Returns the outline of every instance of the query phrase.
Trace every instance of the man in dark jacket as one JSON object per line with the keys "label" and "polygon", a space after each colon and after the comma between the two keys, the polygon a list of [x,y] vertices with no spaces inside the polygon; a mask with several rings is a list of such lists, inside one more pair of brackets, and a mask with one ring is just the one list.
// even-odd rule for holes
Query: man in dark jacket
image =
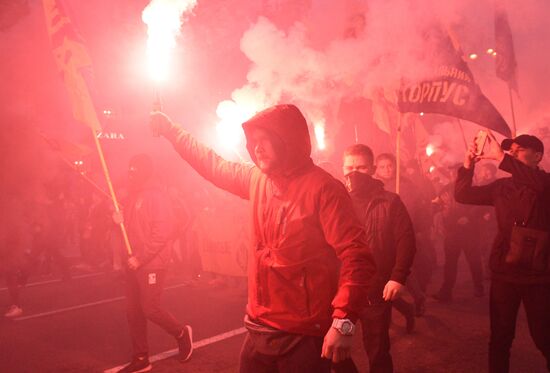
{"label": "man in dark jacket", "polygon": [[[419,317],[425,313],[426,289],[431,280],[435,259],[433,245],[430,238],[433,220],[431,208],[431,200],[435,197],[433,187],[429,181],[423,176],[416,162],[410,161],[400,179],[399,196],[406,207],[414,227],[416,239],[416,251],[411,275],[408,279],[408,289],[415,302],[416,313]],[[388,153],[381,153],[375,157],[375,173],[373,177],[383,182],[385,190],[396,193],[396,175],[397,167],[395,155]],[[405,315],[409,314],[407,310],[398,307],[403,304],[393,303],[397,310]]]}
{"label": "man in dark jacket", "polygon": [[[407,209],[397,194],[385,190],[382,182],[371,177],[375,170],[373,154],[370,148],[362,144],[356,144],[345,150],[343,168],[346,184],[352,198],[358,216],[364,225],[369,245],[372,248],[377,270],[368,292],[368,304],[361,316],[363,332],[363,342],[369,359],[370,373],[384,373],[393,372],[393,365],[390,353],[389,326],[390,326],[392,301],[399,299],[399,293],[405,285],[415,254],[415,233]],[[409,318],[414,319],[412,304]]]}
{"label": "man in dark jacket", "polygon": [[[475,144],[472,144],[466,154],[464,165],[459,171],[455,188],[455,199],[461,203],[494,206],[498,227],[490,258],[491,279],[490,304],[491,336],[489,346],[489,372],[494,373],[504,373],[509,371],[509,362],[510,350],[514,337],[517,314],[520,304],[523,302],[531,335],[536,345],[546,358],[547,366],[550,372],[550,248],[548,239],[550,228],[550,175],[537,167],[544,154],[544,146],[536,136],[522,135],[512,139],[505,139],[500,146],[494,136],[490,133],[488,150],[480,157],[475,154]],[[499,168],[512,175],[508,178],[502,178],[483,186],[472,186],[475,162],[481,158],[493,159],[500,162]]]}
{"label": "man in dark jacket", "polygon": [[166,277],[166,270],[171,258],[171,249],[174,233],[174,218],[168,196],[153,178],[153,164],[151,158],[143,153],[132,158],[129,163],[128,180],[128,198],[125,203],[124,218],[132,253],[127,262],[126,291],[127,301],[127,314],[134,355],[133,360],[119,372],[124,373],[150,371],[152,367],[148,359],[147,328],[147,319],[155,323],[176,339],[179,349],[179,359],[184,362],[190,358],[192,351],[192,330],[189,325],[183,326],[168,312],[161,307],[161,297]]}
{"label": "man in dark jacket", "polygon": [[240,372],[329,372],[331,363],[349,359],[355,323],[366,299],[366,288],[376,268],[360,223],[355,216],[351,200],[342,184],[312,162],[310,157],[311,145],[306,120],[298,108],[292,105],[278,105],[262,111],[243,124],[249,153],[256,166],[226,161],[196,140],[161,113],[153,113],[151,124],[154,130],[170,140],[180,155],[205,178],[219,187],[250,201],[252,210],[252,243],[248,256],[248,301],[245,322],[248,332],[241,353]]}

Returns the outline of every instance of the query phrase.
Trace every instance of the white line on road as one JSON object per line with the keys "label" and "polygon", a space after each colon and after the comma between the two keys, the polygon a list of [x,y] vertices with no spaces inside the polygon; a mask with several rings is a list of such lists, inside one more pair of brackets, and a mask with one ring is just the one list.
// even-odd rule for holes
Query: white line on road
{"label": "white line on road", "polygon": [[[20,317],[12,319],[15,321],[21,321],[43,317],[49,316],[66,312],[104,304],[110,303],[118,301],[125,299],[122,295],[121,297],[117,297],[84,304],[70,307],[63,308],[51,311]],[[167,287],[163,290],[168,290],[177,288],[187,286],[187,284],[180,284]]]}
{"label": "white line on road", "polygon": [[[24,287],[29,288],[27,287],[32,287],[49,284],[61,282],[67,282],[76,279],[80,279],[84,278],[95,277],[106,273],[104,272],[99,272],[95,273],[87,274],[76,276],[71,277],[71,280],[56,279],[37,282],[31,283],[26,284]],[[0,291],[6,291],[8,287],[2,287],[4,288],[0,288]]]}
{"label": "white line on road", "polygon": [[[242,334],[246,332],[246,328],[242,327],[237,329],[236,329],[211,337],[193,343],[193,349],[195,350],[202,347],[236,336]],[[154,362],[172,357],[178,353],[178,349],[172,349],[155,355],[149,358],[150,362]],[[123,368],[124,364],[119,366],[104,370],[104,373],[114,373]]]}

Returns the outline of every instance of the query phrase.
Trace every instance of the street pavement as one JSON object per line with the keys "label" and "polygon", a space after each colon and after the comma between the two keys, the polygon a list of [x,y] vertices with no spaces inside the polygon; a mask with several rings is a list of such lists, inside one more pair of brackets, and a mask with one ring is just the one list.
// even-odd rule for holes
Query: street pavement
{"label": "street pavement", "polygon": [[[14,320],[0,319],[0,372],[12,373],[27,372],[108,372],[128,361],[131,352],[126,321],[122,275],[114,273],[95,273],[76,277],[68,281],[54,281],[50,278],[33,279],[22,294],[24,313],[21,318]],[[151,323],[149,330],[150,351],[154,364],[153,372],[204,372],[229,373],[238,371],[238,354],[245,334],[242,325],[246,296],[242,283],[231,281],[219,281],[215,287],[206,280],[191,284],[187,283],[173,270],[164,295],[164,306],[183,322],[193,326],[194,339],[198,346],[189,362],[181,364],[174,357],[176,345],[173,339]],[[416,319],[416,331],[410,335],[405,332],[405,319],[394,311],[391,333],[395,371],[406,373],[451,373],[455,372],[476,373],[486,372],[487,349],[489,321],[487,296],[479,298],[473,296],[467,273],[461,271],[453,303],[445,304],[428,301],[426,315]],[[521,310],[511,360],[512,372],[525,373],[546,372],[543,359],[530,338],[523,310]],[[354,358],[361,372],[368,372],[367,359],[362,349],[360,338],[356,338]],[[7,306],[7,295],[5,289],[0,289],[0,307]]]}

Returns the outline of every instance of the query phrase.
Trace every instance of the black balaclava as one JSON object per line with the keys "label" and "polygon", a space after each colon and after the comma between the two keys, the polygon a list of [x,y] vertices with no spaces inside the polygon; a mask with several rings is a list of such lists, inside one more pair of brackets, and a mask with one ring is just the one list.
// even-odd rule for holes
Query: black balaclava
{"label": "black balaclava", "polygon": [[134,191],[142,188],[151,178],[153,174],[153,164],[152,160],[148,155],[144,154],[140,154],[133,157],[132,158],[129,163],[128,174],[129,189]]}

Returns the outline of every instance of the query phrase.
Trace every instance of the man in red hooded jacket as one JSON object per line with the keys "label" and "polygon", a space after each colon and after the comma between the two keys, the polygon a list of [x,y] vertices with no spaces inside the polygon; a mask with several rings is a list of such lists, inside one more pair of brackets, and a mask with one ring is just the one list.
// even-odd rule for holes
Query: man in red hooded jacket
{"label": "man in red hooded jacket", "polygon": [[249,332],[241,349],[240,372],[330,372],[330,360],[336,363],[349,358],[355,324],[361,310],[365,304],[367,287],[375,271],[375,265],[360,222],[356,218],[350,198],[342,184],[313,163],[310,157],[311,145],[306,120],[298,108],[292,105],[277,105],[261,112],[243,124],[249,153],[256,166],[226,161],[197,141],[163,114],[158,112],[152,114],[151,127],[172,142],[177,152],[201,175],[219,187],[250,201],[252,210],[253,238],[248,257],[248,300],[245,324]]}

